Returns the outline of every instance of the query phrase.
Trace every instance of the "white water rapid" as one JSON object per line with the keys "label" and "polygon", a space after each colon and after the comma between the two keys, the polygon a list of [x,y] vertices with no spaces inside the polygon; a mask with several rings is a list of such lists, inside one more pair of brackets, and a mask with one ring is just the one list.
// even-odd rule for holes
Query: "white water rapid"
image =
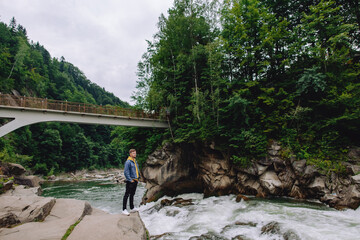
{"label": "white water rapid", "polygon": [[[234,195],[218,197],[203,198],[203,194],[185,194],[176,197],[187,199],[193,199],[194,205],[181,207],[171,206],[166,206],[157,210],[160,206],[161,199],[155,203],[151,203],[140,207],[140,213],[142,218],[151,235],[165,235],[155,239],[163,239],[182,240],[208,233],[212,234],[214,238],[205,238],[208,239],[232,239],[239,235],[244,239],[267,239],[284,239],[284,234],[290,239],[300,239],[315,240],[334,239],[351,240],[360,239],[360,208],[356,211],[352,210],[338,211],[327,207],[319,203],[300,202],[289,199],[284,199],[264,200],[254,199],[246,202],[242,200],[241,202],[237,203]],[[262,234],[261,228],[272,221],[278,222],[280,227],[279,232],[274,234]],[[216,238],[215,236],[222,237],[224,238]]]}
{"label": "white water rapid", "polygon": [[[218,197],[203,198],[203,194],[184,194],[176,197],[186,199],[192,199],[193,205],[179,207],[175,206],[161,206],[161,199],[175,199],[168,197],[164,197],[155,202],[140,206],[140,216],[153,239],[168,240],[197,240],[201,239],[224,240],[242,239],[251,240],[333,240],[360,240],[360,208],[353,210],[338,211],[317,202],[303,202],[290,199],[252,199],[237,203],[234,195]],[[101,180],[100,182],[84,182],[50,185],[44,188],[43,196],[52,196],[58,198],[74,198],[88,201],[92,206],[114,214],[122,213],[122,199],[125,189],[125,184],[115,184]],[[278,231],[273,234],[262,234],[262,228],[272,222],[277,222]],[[139,184],[135,197],[135,205],[139,205],[146,190],[143,184]],[[195,238],[204,234],[208,234],[206,238]]]}

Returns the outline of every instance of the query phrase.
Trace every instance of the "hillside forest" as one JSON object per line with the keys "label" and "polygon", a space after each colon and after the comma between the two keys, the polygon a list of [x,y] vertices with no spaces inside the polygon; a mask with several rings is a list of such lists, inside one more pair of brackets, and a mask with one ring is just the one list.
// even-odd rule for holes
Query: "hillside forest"
{"label": "hillside forest", "polygon": [[[114,138],[112,134],[114,127],[98,125],[85,125],[52,122],[48,123],[41,123],[27,126],[7,135],[0,139],[0,161],[20,163],[37,174],[50,175],[60,172],[69,172],[84,168],[91,169],[97,169],[115,167],[120,167],[126,159],[128,150],[118,145],[118,141],[113,142]],[[130,105],[89,80],[77,67],[66,61],[64,57],[60,59],[52,58],[50,54],[43,46],[28,39],[26,28],[16,22],[15,16],[9,24],[0,22],[0,92],[2,93],[69,101],[74,102],[102,105],[109,105],[129,108]],[[0,119],[0,125],[6,123],[7,119]]]}
{"label": "hillside forest", "polygon": [[13,18],[9,24],[0,23],[0,91],[4,93],[17,92],[21,95],[89,103],[137,108],[157,112],[166,107],[170,113],[171,128],[164,130],[55,123],[37,124],[22,128],[0,139],[0,160],[19,162],[39,173],[47,174],[84,168],[103,168],[121,165],[129,148],[137,148],[140,162],[145,160],[147,155],[166,142],[183,143],[214,143],[217,149],[226,153],[234,164],[246,167],[251,160],[265,157],[267,146],[273,141],[279,141],[283,148],[282,157],[304,159],[325,171],[344,172],[343,163],[349,148],[360,145],[360,3],[356,0],[294,0],[175,0],[172,8],[159,17],[158,32],[148,41],[148,47],[138,65],[138,76],[137,89],[133,96],[136,106],[131,106],[92,82],[75,66],[65,60],[53,58],[43,46],[28,39],[26,29]]}

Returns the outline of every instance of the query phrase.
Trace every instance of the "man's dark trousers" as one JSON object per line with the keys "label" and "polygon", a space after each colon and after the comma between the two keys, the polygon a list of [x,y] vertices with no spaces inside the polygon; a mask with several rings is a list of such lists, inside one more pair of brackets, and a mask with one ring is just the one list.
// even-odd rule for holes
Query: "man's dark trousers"
{"label": "man's dark trousers", "polygon": [[123,210],[127,209],[126,208],[128,198],[130,195],[130,209],[133,209],[134,207],[134,202],[133,204],[134,197],[136,190],[138,182],[136,181],[132,182],[126,181],[126,190],[125,194],[123,198]]}

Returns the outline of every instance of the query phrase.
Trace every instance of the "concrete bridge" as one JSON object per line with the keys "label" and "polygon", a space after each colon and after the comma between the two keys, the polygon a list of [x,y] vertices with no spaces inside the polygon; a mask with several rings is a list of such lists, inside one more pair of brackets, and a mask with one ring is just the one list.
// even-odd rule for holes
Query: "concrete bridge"
{"label": "concrete bridge", "polygon": [[142,127],[161,128],[168,128],[165,112],[161,114],[149,113],[139,110],[128,109],[115,106],[102,106],[90,104],[61,101],[28,97],[22,97],[6,94],[0,94],[0,118],[12,120],[7,122],[0,127],[0,137],[1,137],[15,130],[24,126],[42,122],[48,122],[53,121],[86,124],[93,124]]}

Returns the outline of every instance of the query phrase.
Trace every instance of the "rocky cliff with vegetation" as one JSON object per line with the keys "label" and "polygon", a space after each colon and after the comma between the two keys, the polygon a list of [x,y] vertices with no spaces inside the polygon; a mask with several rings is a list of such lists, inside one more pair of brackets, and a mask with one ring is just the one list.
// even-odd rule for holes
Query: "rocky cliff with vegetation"
{"label": "rocky cliff with vegetation", "polygon": [[355,208],[359,205],[359,167],[356,147],[360,145],[359,139],[360,103],[359,39],[360,19],[358,2],[325,0],[313,1],[265,1],[253,0],[247,1],[231,0],[222,2],[216,1],[198,2],[176,1],[166,17],[161,15],[158,31],[139,65],[138,104],[146,109],[157,111],[164,106],[168,106],[171,129],[159,141],[158,146],[162,146],[161,140],[175,144],[166,145],[149,156],[144,166],[143,173],[147,183],[148,192],[143,201],[150,201],[162,195],[190,191],[204,192],[205,196],[238,193],[259,196],[287,196],[303,199],[313,198],[338,208],[346,207]]}
{"label": "rocky cliff with vegetation", "polygon": [[202,192],[206,196],[217,196],[229,194],[239,194],[252,195],[258,197],[290,197],[298,199],[316,199],[338,209],[347,208],[357,209],[360,204],[360,148],[352,148],[348,154],[349,161],[344,165],[346,173],[338,174],[334,172],[326,172],[308,163],[306,159],[297,160],[293,157],[284,156],[283,149],[279,143],[273,141],[269,143],[266,157],[259,159],[255,159],[245,166],[233,163],[227,154],[216,149],[215,143],[196,145],[197,144],[175,145],[166,144],[163,148],[156,151],[148,158],[142,172],[146,182],[147,192],[143,199],[144,203],[155,200],[164,195],[175,195],[187,192]]}
{"label": "rocky cliff with vegetation", "polygon": [[[176,1],[166,16],[160,16],[158,32],[149,44],[148,50],[139,64],[138,105],[145,109],[158,112],[164,105],[168,107],[171,129],[161,136],[152,135],[149,139],[150,146],[156,140],[158,146],[162,146],[162,140],[187,146],[181,151],[184,155],[189,145],[193,153],[177,167],[182,167],[180,177],[187,168],[203,176],[209,193],[218,188],[227,192],[224,188],[229,183],[246,183],[246,187],[239,186],[238,192],[251,192],[258,194],[311,195],[312,184],[325,184],[332,194],[334,188],[347,172],[350,150],[355,146],[360,146],[360,107],[360,54],[359,50],[360,28],[359,2],[323,0],[311,1],[265,1],[253,0],[247,1],[232,0],[228,1]],[[267,151],[273,138],[281,142],[281,149],[274,155]],[[150,157],[146,165],[158,168],[163,161],[157,161]],[[268,178],[274,180],[271,191],[263,190]],[[221,178],[212,167],[228,173]],[[172,165],[161,171],[167,171],[175,166],[175,156]],[[279,184],[285,178],[290,180],[288,185]],[[214,141],[213,148],[203,147]],[[330,199],[326,191],[320,195]],[[298,185],[302,190],[295,194]],[[312,166],[319,170],[312,173]],[[343,185],[350,186],[350,179]]]}

